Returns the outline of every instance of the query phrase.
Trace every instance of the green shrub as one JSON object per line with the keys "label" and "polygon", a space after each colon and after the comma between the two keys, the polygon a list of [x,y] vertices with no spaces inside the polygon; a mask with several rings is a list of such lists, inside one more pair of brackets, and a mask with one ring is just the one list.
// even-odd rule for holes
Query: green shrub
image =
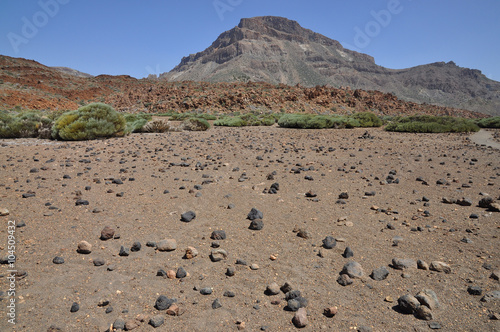
{"label": "green shrub", "polygon": [[124,116],[126,123],[126,128],[125,130],[127,134],[130,133],[140,132],[144,126],[148,121],[152,119],[152,116],[148,114],[125,114]]}
{"label": "green shrub", "polygon": [[381,119],[373,113],[369,112],[359,112],[361,113],[356,113],[351,116],[350,117],[358,121],[359,121],[360,125],[358,126],[363,127],[378,127],[382,126],[383,123]]}
{"label": "green shrub", "polygon": [[183,123],[182,126],[185,130],[194,131],[205,131],[209,129],[210,125],[207,120],[206,120],[202,118],[197,118],[194,117],[186,119]]}
{"label": "green shrub", "polygon": [[45,116],[39,111],[22,111],[18,113],[14,113],[6,111],[0,111],[0,138],[28,138],[33,137],[46,138],[50,138],[50,129],[52,125],[52,120]]}
{"label": "green shrub", "polygon": [[385,128],[386,131],[422,133],[435,133],[458,132],[475,132],[479,130],[479,127],[475,124],[473,120],[446,116],[441,117],[437,116],[419,115],[421,116],[399,117],[394,118],[392,122],[388,124]]}
{"label": "green shrub", "polygon": [[238,127],[246,126],[247,122],[237,116],[235,117],[228,116],[224,116],[215,121],[213,125],[218,126]]}
{"label": "green shrub", "polygon": [[217,118],[218,117],[212,114],[202,113],[204,114],[198,114],[194,117],[203,119],[208,120],[216,120]]}
{"label": "green shrub", "polygon": [[52,128],[52,136],[57,139],[70,140],[88,140],[100,138],[123,136],[126,132],[126,123],[125,118],[110,106],[102,103],[92,103],[73,111],[67,112],[57,118]]}
{"label": "green shrub", "polygon": [[356,119],[348,117],[331,115],[322,115],[300,114],[286,114],[281,116],[278,122],[278,126],[285,128],[315,129],[320,129],[333,128],[337,129],[346,128],[353,128],[361,126],[360,122]]}
{"label": "green shrub", "polygon": [[254,126],[270,126],[276,124],[276,118],[271,114],[265,114],[267,115],[262,114],[256,115],[251,113],[247,113],[247,114],[235,116],[223,116],[214,122],[214,126],[227,126],[231,127]]}
{"label": "green shrub", "polygon": [[500,116],[494,116],[496,117],[485,118],[477,120],[476,123],[480,128],[500,128]]}

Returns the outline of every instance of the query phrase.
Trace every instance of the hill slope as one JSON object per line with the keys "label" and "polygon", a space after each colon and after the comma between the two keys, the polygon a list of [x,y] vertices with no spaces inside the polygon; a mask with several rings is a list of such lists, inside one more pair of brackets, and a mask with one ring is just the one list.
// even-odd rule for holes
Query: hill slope
{"label": "hill slope", "polygon": [[410,101],[467,109],[488,114],[500,114],[500,82],[490,80],[477,70],[458,67],[452,62],[447,63],[441,62],[399,70],[388,69],[377,65],[371,56],[346,49],[338,42],[322,35],[301,27],[297,22],[279,17],[266,16],[244,19],[234,28],[221,34],[213,44],[204,51],[183,58],[179,65],[161,77],[170,81],[206,81],[210,82],[259,81],[292,85],[300,84],[305,86],[330,85],[335,87],[348,86],[354,89],[374,90],[393,93],[400,98]]}
{"label": "hill slope", "polygon": [[73,71],[61,71],[56,68],[44,66],[36,61],[9,57],[0,55],[0,109],[10,109],[16,107],[27,109],[71,110],[92,102],[106,102],[120,111],[158,113],[174,111],[181,112],[199,111],[217,113],[242,112],[256,111],[261,112],[291,112],[348,114],[363,111],[371,111],[379,115],[404,115],[419,114],[448,115],[470,117],[485,117],[481,113],[426,104],[419,104],[399,99],[392,94],[376,91],[352,90],[348,88],[339,89],[325,86],[307,87],[278,84],[246,82],[220,83],[198,82],[171,82],[155,79],[137,79],[123,75],[118,76],[102,75],[91,77],[75,76]]}

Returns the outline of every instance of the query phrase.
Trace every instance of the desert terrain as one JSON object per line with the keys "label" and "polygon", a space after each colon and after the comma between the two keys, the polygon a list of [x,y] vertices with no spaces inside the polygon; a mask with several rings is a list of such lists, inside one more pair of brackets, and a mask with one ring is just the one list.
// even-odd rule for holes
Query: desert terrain
{"label": "desert terrain", "polygon": [[[499,254],[500,212],[477,205],[482,201],[498,202],[500,194],[500,150],[476,143],[469,134],[407,134],[386,132],[381,129],[293,130],[274,127],[213,128],[205,132],[172,132],[161,134],[133,134],[127,137],[93,141],[67,142],[32,139],[0,140],[0,272],[0,331],[104,331],[118,327],[139,331],[292,331],[304,324],[303,331],[427,331],[435,328],[444,331],[500,331]],[[423,291],[436,297],[419,313],[406,313],[398,299],[408,294],[414,296]],[[16,269],[15,326],[7,321],[11,269]],[[8,265],[10,220],[15,225],[15,263]],[[258,220],[252,222],[252,208]]]}

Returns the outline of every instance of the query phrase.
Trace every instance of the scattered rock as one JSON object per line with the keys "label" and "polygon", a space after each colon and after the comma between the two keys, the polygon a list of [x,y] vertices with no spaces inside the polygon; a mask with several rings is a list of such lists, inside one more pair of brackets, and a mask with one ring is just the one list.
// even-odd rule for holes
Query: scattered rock
{"label": "scattered rock", "polygon": [[125,324],[125,329],[126,331],[130,331],[135,329],[139,327],[140,325],[138,321],[134,319],[129,319],[131,320],[127,320]]}
{"label": "scattered rock", "polygon": [[53,263],[56,264],[62,264],[64,263],[64,259],[62,257],[56,256],[55,258],[54,256]]}
{"label": "scattered rock", "polygon": [[126,324],[125,320],[121,318],[117,318],[114,322],[113,324],[113,328],[116,330],[125,330],[125,324]]}
{"label": "scattered rock", "polygon": [[337,279],[337,281],[340,285],[345,286],[351,285],[353,282],[353,280],[346,274],[341,274]]}
{"label": "scattered rock", "polygon": [[489,207],[490,210],[494,212],[500,212],[500,203],[491,203]]}
{"label": "scattered rock", "polygon": [[213,231],[210,237],[211,239],[216,240],[222,240],[226,239],[226,234],[224,230],[215,230],[217,231]]}
{"label": "scattered rock", "polygon": [[264,226],[264,224],[262,220],[260,219],[253,219],[250,224],[249,229],[254,230],[262,230]]}
{"label": "scattered rock", "polygon": [[152,317],[151,318],[149,322],[149,323],[153,328],[157,328],[164,324],[164,317],[161,315],[156,315]]}
{"label": "scattered rock", "polygon": [[457,199],[456,204],[457,204],[461,206],[472,206],[473,204],[472,200],[468,198],[462,198],[458,200]]}
{"label": "scattered rock", "polygon": [[418,269],[427,270],[429,270],[429,266],[425,261],[421,260],[417,260],[417,265]]}
{"label": "scattered rock", "polygon": [[200,294],[204,295],[208,295],[212,294],[213,290],[211,287],[207,287],[200,289]]}
{"label": "scattered rock", "polygon": [[469,286],[467,289],[468,293],[471,295],[482,295],[482,291],[481,287],[477,286]]}
{"label": "scattered rock", "polygon": [[497,291],[490,291],[486,293],[485,294],[481,299],[481,302],[489,302],[497,300],[500,300],[500,291],[496,290]]}
{"label": "scattered rock", "polygon": [[358,263],[354,261],[349,261],[351,262],[346,263],[343,268],[341,272],[341,274],[346,274],[351,278],[361,278],[364,276],[364,272],[362,266]]}
{"label": "scattered rock", "polygon": [[183,213],[181,216],[181,221],[186,222],[190,222],[194,219],[196,218],[196,213],[192,211],[190,211]]}
{"label": "scattered rock", "polygon": [[415,314],[416,317],[423,320],[432,320],[433,318],[433,314],[430,308],[426,307],[428,306],[421,305],[416,309]]}
{"label": "scattered rock", "polygon": [[426,306],[430,309],[432,310],[437,309],[440,305],[436,294],[433,290],[427,289],[425,289],[421,291],[414,297],[420,302],[421,305]]}
{"label": "scattered rock", "polygon": [[401,296],[398,300],[398,305],[401,311],[405,313],[411,314],[415,313],[417,309],[420,305],[420,302],[413,296],[409,294],[408,294]]}
{"label": "scattered rock", "polygon": [[234,267],[228,267],[226,271],[226,275],[231,277],[232,276],[236,275],[235,274],[235,270]]}
{"label": "scattered rock", "polygon": [[163,295],[160,295],[157,299],[155,303],[155,308],[158,310],[167,310],[172,304],[176,302],[176,300],[174,299],[170,299]]}
{"label": "scattered rock", "polygon": [[249,213],[248,212],[247,219],[252,220],[259,219],[263,219],[263,213],[260,211],[254,208],[253,207]]}
{"label": "scattered rock", "polygon": [[213,262],[216,262],[227,259],[228,253],[223,249],[215,249],[211,251],[210,257]]}
{"label": "scattered rock", "polygon": [[174,303],[167,309],[166,314],[170,316],[179,316],[180,310],[179,306],[175,303]]}
{"label": "scattered rock", "polygon": [[297,233],[297,236],[302,238],[307,239],[311,238],[311,236],[310,232],[304,229],[299,229]]}
{"label": "scattered rock", "polygon": [[333,249],[336,245],[337,242],[335,238],[331,236],[327,236],[322,242],[323,242],[323,247],[326,249]]}
{"label": "scattered rock", "polygon": [[344,251],[343,256],[345,258],[350,258],[354,256],[354,254],[351,248],[350,247],[346,247]]}
{"label": "scattered rock", "polygon": [[412,268],[417,269],[417,263],[415,260],[406,258],[402,259],[398,258],[393,258],[392,261],[392,266],[394,269],[403,270]]}
{"label": "scattered rock", "polygon": [[389,271],[384,267],[379,267],[381,268],[374,269],[371,274],[370,276],[373,280],[380,281],[385,280],[389,274]]}
{"label": "scattered rock", "polygon": [[101,258],[97,258],[93,260],[94,267],[95,266],[103,266],[105,264],[105,260]]}
{"label": "scattered rock", "polygon": [[77,252],[83,254],[90,254],[92,249],[92,245],[89,243],[85,241],[81,241],[80,243],[79,241]]}
{"label": "scattered rock", "polygon": [[177,249],[177,243],[175,239],[164,239],[166,240],[162,240],[157,243],[157,247],[158,251],[173,251]]}
{"label": "scattered rock", "polygon": [[73,302],[71,308],[70,307],[70,312],[74,313],[79,311],[80,307],[78,303],[77,302]]}
{"label": "scattered rock", "polygon": [[492,197],[484,197],[479,201],[478,206],[482,208],[489,208],[491,203],[493,203],[494,202]]}
{"label": "scattered rock", "polygon": [[0,208],[0,216],[6,216],[10,214],[9,210],[5,208]]}
{"label": "scattered rock", "polygon": [[136,241],[136,243],[135,241],[130,249],[130,251],[135,252],[137,252],[141,250],[141,246],[142,247],[140,242]]}
{"label": "scattered rock", "polygon": [[338,310],[339,309],[335,306],[333,307],[329,307],[324,309],[324,313],[323,314],[327,317],[333,317],[337,314]]}
{"label": "scattered rock", "polygon": [[108,240],[113,238],[115,234],[115,230],[111,227],[109,226],[105,226],[101,232],[101,234],[100,239],[104,241]]}
{"label": "scattered rock", "polygon": [[295,314],[292,320],[293,324],[298,328],[303,328],[303,327],[307,326],[308,322],[307,316],[307,312],[305,308],[300,308]]}
{"label": "scattered rock", "polygon": [[217,297],[212,303],[212,309],[217,309],[222,307],[222,305],[219,299]]}
{"label": "scattered rock", "polygon": [[189,259],[191,259],[197,257],[198,255],[199,254],[197,249],[191,246],[187,247],[184,258]]}
{"label": "scattered rock", "polygon": [[271,283],[273,284],[269,284],[266,288],[265,294],[268,295],[276,295],[280,293],[280,288],[278,284],[276,283]]}
{"label": "scattered rock", "polygon": [[429,269],[433,271],[439,272],[443,272],[447,274],[451,273],[451,267],[447,264],[443,262],[439,261],[434,261],[430,263]]}

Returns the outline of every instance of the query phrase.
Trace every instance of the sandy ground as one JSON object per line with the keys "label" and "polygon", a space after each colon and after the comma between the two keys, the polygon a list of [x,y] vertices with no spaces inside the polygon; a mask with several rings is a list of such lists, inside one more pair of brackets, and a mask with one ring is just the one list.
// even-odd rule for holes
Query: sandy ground
{"label": "sandy ground", "polygon": [[[83,142],[59,142],[25,139],[0,141],[0,209],[9,209],[10,215],[0,217],[0,257],[8,256],[9,221],[16,222],[15,235],[17,262],[12,266],[1,264],[0,331],[46,331],[51,326],[62,331],[104,331],[120,317],[131,324],[137,315],[164,316],[165,323],[157,331],[235,331],[243,324],[248,331],[296,331],[284,294],[265,295],[266,285],[288,283],[307,300],[308,323],[303,331],[424,331],[439,327],[444,331],[499,331],[500,300],[480,301],[486,293],[500,290],[499,281],[491,277],[500,267],[500,213],[476,206],[481,198],[489,196],[498,202],[500,191],[500,150],[475,144],[467,134],[438,134],[430,135],[389,133],[376,128],[367,130],[373,138],[359,139],[366,130],[293,130],[259,127],[255,128],[214,128],[202,133],[135,134],[124,138]],[[415,295],[425,288],[435,292],[441,306],[432,310],[433,320],[427,321],[402,313],[396,300],[406,294]],[[451,273],[412,268],[402,271],[391,267],[392,258],[407,258],[427,262],[440,261],[450,265]],[[346,287],[336,281],[345,264],[353,260],[361,265],[365,274]],[[15,285],[16,325],[9,324],[7,314],[10,268],[19,271]],[[217,242],[228,254],[226,259],[215,263],[209,258],[214,240],[209,238],[214,230],[224,230],[228,238]],[[154,307],[160,294],[176,300],[181,315],[172,317]],[[254,207],[263,213],[263,230],[250,230],[247,214]],[[145,245],[148,241],[157,242],[164,239],[176,239],[177,249],[166,253]],[[182,266],[189,276],[171,279],[157,276],[158,269],[175,271]],[[115,229],[120,238],[103,241],[98,238],[106,225]],[[385,280],[375,281],[368,275],[381,266],[390,272]],[[142,244],[141,250],[120,257],[120,247],[130,248],[136,240]],[[75,250],[82,239],[92,244],[91,254],[80,254]],[[442,199],[469,198],[473,205],[443,204]],[[334,249],[322,248],[322,241],[327,235],[338,239]],[[187,246],[194,246],[200,254],[191,260],[183,258]],[[182,212],[196,211],[196,218],[190,222],[180,221]],[[324,308],[338,306],[338,312],[333,318],[323,315]],[[135,331],[154,331],[147,318]],[[277,182],[280,190],[274,195],[263,192]],[[482,295],[470,295],[469,286],[479,286]],[[342,257],[346,247],[353,249],[354,257]],[[209,295],[201,295],[200,289],[207,287],[214,291]],[[55,256],[63,257],[65,264],[53,264]],[[79,304],[78,312],[69,312],[74,301]],[[349,194],[342,204],[338,200],[342,192]],[[235,268],[234,277],[226,274],[227,268]],[[88,205],[76,205],[77,199],[88,201]],[[308,238],[296,236],[301,228]],[[222,307],[211,308],[217,298]],[[93,266],[101,258],[105,265]],[[98,306],[104,299],[110,304]]]}

